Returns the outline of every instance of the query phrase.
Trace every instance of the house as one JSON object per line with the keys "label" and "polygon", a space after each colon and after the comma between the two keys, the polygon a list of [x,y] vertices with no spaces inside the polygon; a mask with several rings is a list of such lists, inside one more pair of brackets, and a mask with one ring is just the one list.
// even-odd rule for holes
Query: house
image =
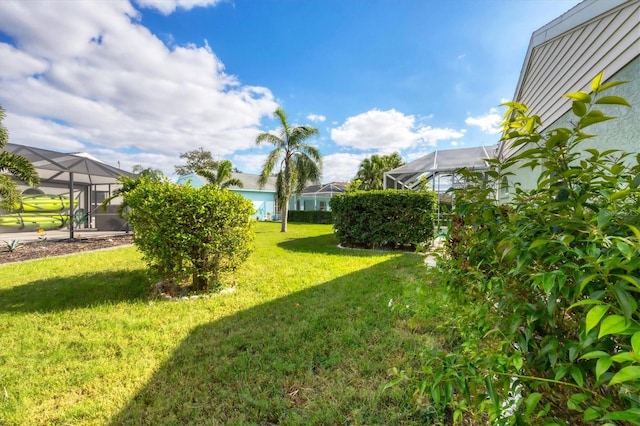
{"label": "house", "polygon": [[330,211],[329,201],[334,195],[346,192],[348,183],[342,182],[330,182],[332,183],[311,185],[305,188],[301,194],[292,196],[289,205],[289,210],[301,210]]}
{"label": "house", "polygon": [[[256,211],[254,218],[261,221],[268,220],[277,220],[279,215],[276,202],[276,181],[275,177],[269,177],[267,182],[263,188],[260,188],[259,181],[260,175],[241,173],[232,173],[232,178],[240,180],[243,184],[243,187],[232,186],[227,189],[233,192],[241,195],[252,202]],[[188,184],[196,188],[202,187],[207,184],[207,180],[196,173],[178,177],[176,184]]]}
{"label": "house", "polygon": [[[582,149],[595,148],[599,150],[616,149],[640,154],[640,0],[586,0],[536,31],[532,35],[513,100],[527,105],[532,113],[540,116],[544,127],[540,131],[569,126],[574,117],[571,111],[571,100],[562,95],[577,91],[590,91],[590,82],[598,73],[604,72],[605,81],[629,81],[610,90],[606,94],[622,96],[632,105],[631,109],[624,107],[606,107],[607,114],[619,117],[615,120],[599,123],[589,128],[589,132],[598,136],[582,142]],[[512,171],[516,174],[503,182],[499,197],[503,202],[509,199],[509,186],[516,182],[525,190],[533,188],[540,171],[523,168]],[[498,159],[506,159],[525,147],[515,149],[506,142],[499,145]]]}

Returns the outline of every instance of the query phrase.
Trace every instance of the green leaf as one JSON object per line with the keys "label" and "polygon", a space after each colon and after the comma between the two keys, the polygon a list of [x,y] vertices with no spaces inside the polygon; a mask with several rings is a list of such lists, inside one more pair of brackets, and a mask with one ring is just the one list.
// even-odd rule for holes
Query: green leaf
{"label": "green leaf", "polygon": [[594,408],[592,407],[588,407],[585,411],[583,416],[583,420],[586,422],[594,420],[600,417],[600,412]]}
{"label": "green leaf", "polygon": [[605,96],[596,100],[595,104],[621,105],[629,107],[631,107],[631,105],[623,98],[619,96]]}
{"label": "green leaf", "polygon": [[613,361],[610,357],[606,356],[608,357],[603,357],[598,359],[595,370],[596,374],[596,380],[599,380],[600,376],[608,370],[611,365],[612,365]]}
{"label": "green leaf", "polygon": [[592,351],[587,353],[580,357],[580,359],[589,360],[587,359],[601,358],[610,355],[606,352],[602,351]]}
{"label": "green leaf", "polygon": [[600,92],[616,86],[628,83],[628,81],[612,81],[614,82],[609,82],[605,83],[600,86]]}
{"label": "green leaf", "polygon": [[640,366],[627,366],[618,371],[609,382],[609,386],[612,386],[616,384],[621,383],[627,382],[633,380],[640,379]]}
{"label": "green leaf", "polygon": [[598,92],[600,88],[600,86],[603,76],[603,72],[600,72],[599,74],[595,76],[591,83],[591,90],[594,92]]}
{"label": "green leaf", "polygon": [[634,352],[640,356],[640,331],[639,331],[635,333],[634,333],[631,339],[631,344]]}
{"label": "green leaf", "polygon": [[624,289],[620,287],[614,287],[614,292],[619,303],[623,310],[625,318],[630,321],[632,314],[637,311],[638,306],[633,296],[630,296],[628,292]]}
{"label": "green leaf", "polygon": [[631,188],[635,189],[639,187],[640,185],[640,173],[638,173],[634,178],[631,185]]}
{"label": "green leaf", "polygon": [[584,383],[584,378],[583,373],[580,368],[579,368],[575,365],[571,367],[570,372],[571,375],[575,382],[578,386],[582,387]]}
{"label": "green leaf", "polygon": [[609,305],[598,305],[590,309],[586,316],[586,326],[585,330],[587,334],[591,329],[592,329],[598,325],[598,324],[609,308]]}
{"label": "green leaf", "polygon": [[530,394],[525,401],[526,410],[526,414],[529,416],[533,412],[536,407],[542,396],[541,393],[535,392],[531,394]]}
{"label": "green leaf", "polygon": [[635,360],[635,353],[631,352],[620,352],[615,355],[611,356],[612,361],[619,363],[631,362]]}
{"label": "green leaf", "polygon": [[543,289],[545,293],[549,294],[553,288],[554,285],[556,280],[556,275],[552,273],[548,273],[544,275],[543,280]]}
{"label": "green leaf", "polygon": [[640,417],[640,408],[631,408],[624,411],[617,411],[609,413],[602,417],[603,420],[628,420],[637,424]]}
{"label": "green leaf", "polygon": [[612,275],[614,276],[628,282],[637,287],[640,289],[640,279],[637,278],[633,276],[628,275],[614,274]]}
{"label": "green leaf", "polygon": [[598,338],[601,338],[607,335],[620,333],[626,330],[628,326],[626,319],[622,316],[618,315],[612,315],[605,318],[602,322],[599,333]]}
{"label": "green leaf", "polygon": [[580,124],[581,128],[584,128],[592,125],[595,124],[613,119],[614,119],[614,117],[606,116],[602,115],[602,116],[593,115],[595,116],[585,116],[580,120]]}
{"label": "green leaf", "polygon": [[491,379],[489,376],[485,376],[485,379],[484,379],[487,390],[487,392],[493,404],[497,406],[498,404],[498,399],[492,384]]}
{"label": "green leaf", "polygon": [[574,114],[579,117],[583,117],[587,112],[587,108],[585,104],[585,103],[575,100],[572,104],[572,109]]}
{"label": "green leaf", "polygon": [[[596,305],[602,304],[602,302],[598,300],[594,299],[586,299],[579,301],[571,305],[568,309],[572,309],[579,306],[590,305]],[[596,275],[595,274],[586,278],[583,281],[581,285],[581,290],[582,292],[582,287],[585,282],[588,282],[592,280]]]}
{"label": "green leaf", "polygon": [[545,239],[537,239],[532,242],[529,248],[532,249],[546,244],[550,242],[551,242],[551,240]]}
{"label": "green leaf", "polygon": [[588,93],[580,91],[579,92],[575,92],[566,94],[564,96],[571,99],[588,104],[591,103],[591,97]]}

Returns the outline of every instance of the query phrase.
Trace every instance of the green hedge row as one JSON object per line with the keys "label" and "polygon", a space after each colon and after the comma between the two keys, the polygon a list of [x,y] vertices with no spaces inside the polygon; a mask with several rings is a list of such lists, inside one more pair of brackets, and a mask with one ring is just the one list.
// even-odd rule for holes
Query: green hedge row
{"label": "green hedge row", "polygon": [[291,222],[305,223],[322,224],[332,224],[332,213],[329,211],[288,211],[288,221]]}
{"label": "green hedge row", "polygon": [[423,192],[404,190],[383,190],[379,191],[358,191],[350,193],[341,194],[332,198],[330,204],[333,215],[335,232],[338,239],[343,245],[368,248],[385,247],[396,248],[410,246],[414,247],[422,243],[428,243],[432,240],[434,233],[434,214],[437,210],[437,198],[435,193],[431,191]]}

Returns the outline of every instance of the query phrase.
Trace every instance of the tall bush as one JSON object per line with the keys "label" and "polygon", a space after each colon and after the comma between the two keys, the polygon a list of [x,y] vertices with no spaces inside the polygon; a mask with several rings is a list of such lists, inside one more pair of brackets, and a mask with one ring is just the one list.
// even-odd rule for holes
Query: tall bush
{"label": "tall bush", "polygon": [[468,318],[455,318],[459,339],[454,345],[430,352],[423,369],[430,375],[420,380],[419,391],[441,415],[450,414],[450,420],[499,424],[581,424],[595,421],[604,424],[639,424],[640,414],[640,234],[640,155],[610,150],[580,149],[583,141],[592,137],[584,129],[612,118],[598,108],[608,105],[630,106],[623,98],[603,94],[619,82],[602,83],[602,74],[592,81],[592,93],[578,92],[565,95],[573,101],[574,127],[539,132],[540,118],[529,113],[525,105],[514,102],[506,103],[505,138],[522,151],[502,164],[494,163],[490,174],[497,183],[515,167],[529,167],[541,171],[534,190],[517,189],[510,207],[498,206],[492,186],[479,174],[467,173],[467,180],[476,184],[472,189],[456,191],[454,213],[457,220],[450,255],[441,261],[438,278],[447,281],[450,296],[471,307]]}
{"label": "tall bush", "polygon": [[167,181],[141,178],[137,185],[125,195],[125,200],[130,209],[127,218],[134,231],[134,240],[150,266],[162,279],[178,282],[191,279],[190,289],[197,291],[213,289],[220,287],[221,274],[235,270],[248,257],[253,236],[251,216],[254,212],[252,203],[241,196],[209,185],[199,188],[174,184]]}
{"label": "tall bush", "polygon": [[381,247],[416,246],[420,244],[430,242],[434,234],[434,212],[437,207],[437,198],[434,192],[421,192],[406,190],[380,190],[376,191],[359,191],[349,192],[335,196],[329,201],[334,220],[334,229],[339,242],[351,246],[372,248]]}

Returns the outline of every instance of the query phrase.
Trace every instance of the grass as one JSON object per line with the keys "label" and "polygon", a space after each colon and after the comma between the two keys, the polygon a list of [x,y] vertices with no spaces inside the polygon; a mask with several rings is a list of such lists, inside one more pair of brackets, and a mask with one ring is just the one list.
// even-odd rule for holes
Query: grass
{"label": "grass", "polygon": [[288,234],[279,233],[279,224],[258,223],[254,253],[233,278],[236,291],[193,300],[166,301],[149,297],[150,284],[140,255],[134,247],[0,266],[0,424],[134,424],[243,424],[425,424],[425,418],[413,402],[409,388],[398,387],[382,392],[384,385],[393,378],[388,371],[393,367],[404,369],[416,368],[419,349],[433,344],[438,337],[416,332],[399,307],[407,290],[425,280],[421,257],[411,254],[338,250],[329,225],[291,225]]}

